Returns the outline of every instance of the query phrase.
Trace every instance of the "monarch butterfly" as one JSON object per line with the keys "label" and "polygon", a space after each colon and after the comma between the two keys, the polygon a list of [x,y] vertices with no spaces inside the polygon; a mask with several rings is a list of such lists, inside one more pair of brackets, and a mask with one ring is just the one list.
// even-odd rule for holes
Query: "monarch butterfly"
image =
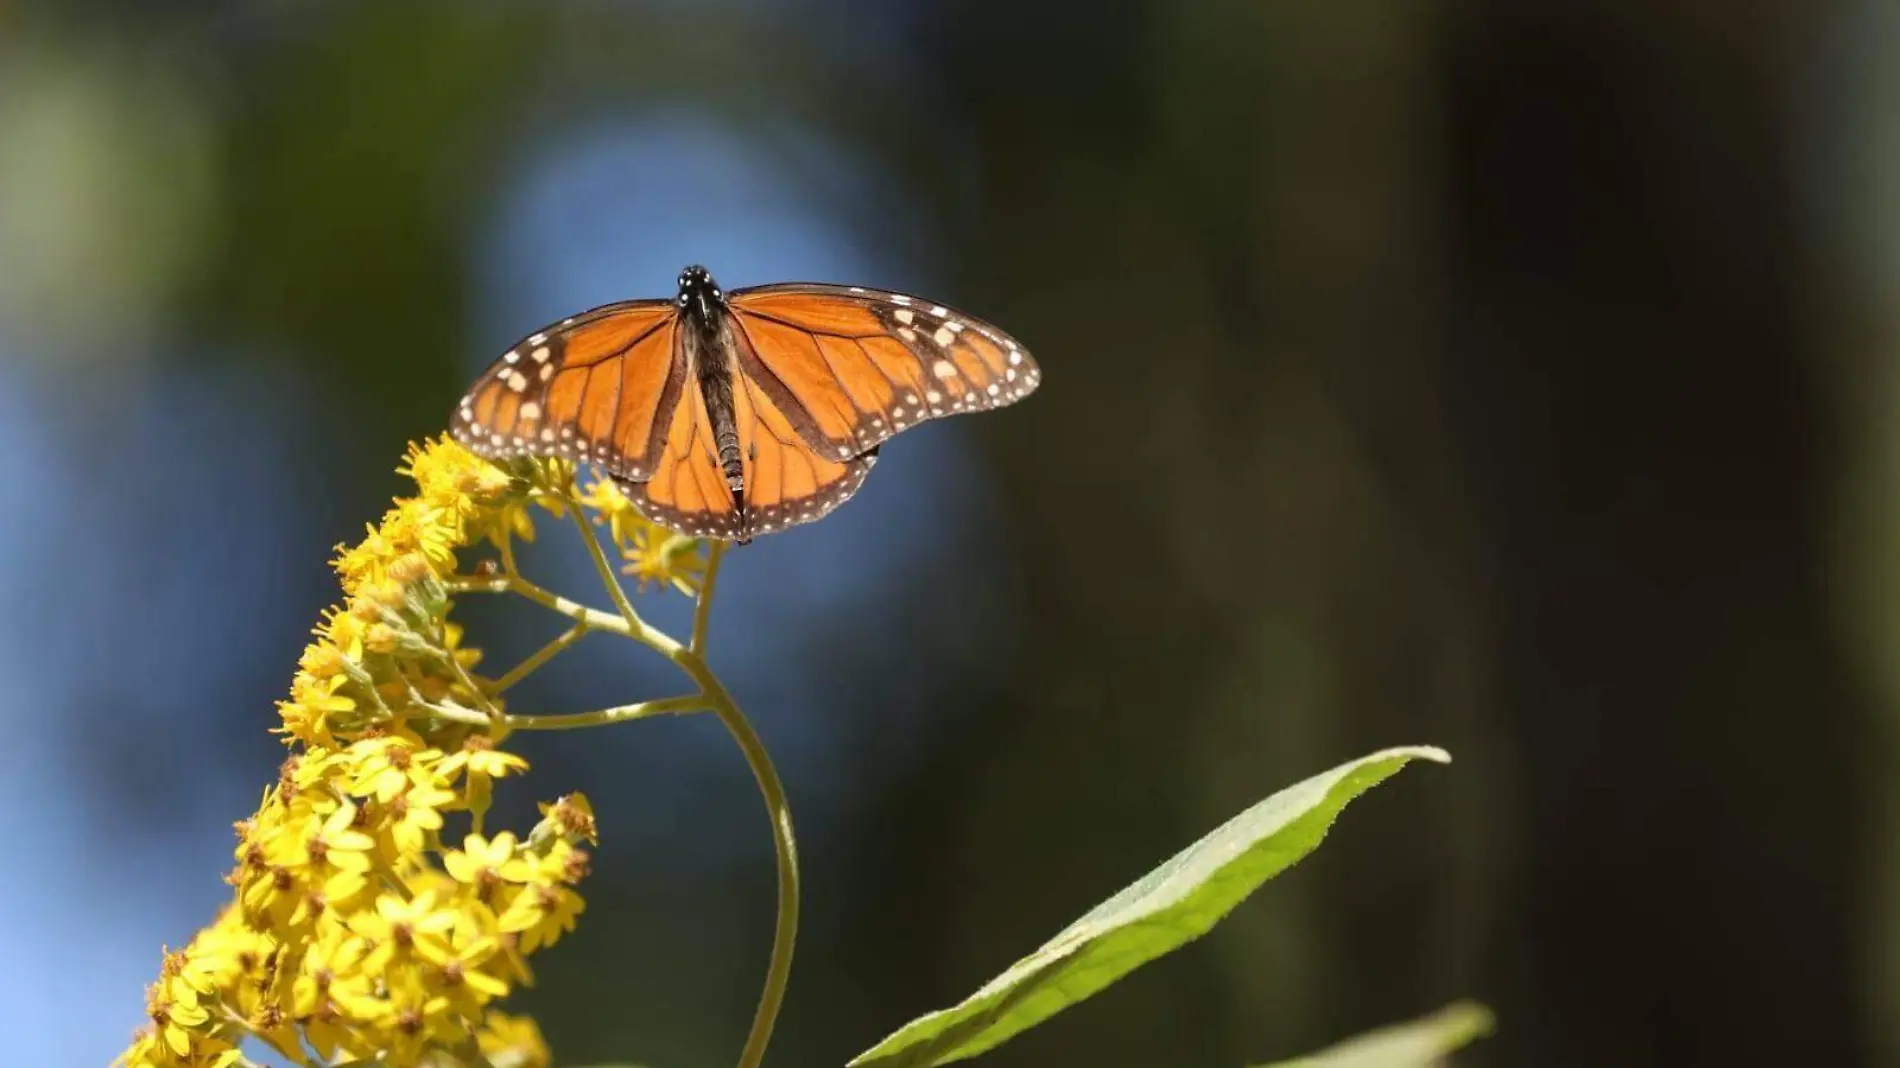
{"label": "monarch butterfly", "polygon": [[553,456],[602,466],[646,518],[683,534],[737,541],[821,518],[856,493],[888,437],[931,418],[1010,404],[1035,390],[1041,373],[1025,348],[994,326],[927,299],[851,286],[791,282],[723,292],[704,266],[683,269],[676,298],[621,302],[595,308],[533,333],[508,350],[470,388],[450,421],[455,438],[484,457]]}

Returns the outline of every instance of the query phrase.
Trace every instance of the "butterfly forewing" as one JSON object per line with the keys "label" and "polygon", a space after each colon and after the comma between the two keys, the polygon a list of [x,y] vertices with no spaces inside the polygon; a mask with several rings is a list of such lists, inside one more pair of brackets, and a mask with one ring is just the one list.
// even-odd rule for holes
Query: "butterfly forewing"
{"label": "butterfly forewing", "polygon": [[815,283],[790,283],[737,290],[728,299],[739,331],[740,370],[785,412],[795,430],[818,453],[840,459],[862,454],[900,431],[930,418],[1004,406],[1034,391],[1041,372],[1026,349],[995,326],[944,305],[903,294]]}
{"label": "butterfly forewing", "polygon": [[616,477],[638,480],[649,477],[657,464],[667,424],[683,390],[684,369],[679,350],[673,305],[668,301],[636,301],[597,308],[522,339],[491,366],[470,389],[450,421],[453,435],[476,453],[496,460],[535,454],[600,464]]}

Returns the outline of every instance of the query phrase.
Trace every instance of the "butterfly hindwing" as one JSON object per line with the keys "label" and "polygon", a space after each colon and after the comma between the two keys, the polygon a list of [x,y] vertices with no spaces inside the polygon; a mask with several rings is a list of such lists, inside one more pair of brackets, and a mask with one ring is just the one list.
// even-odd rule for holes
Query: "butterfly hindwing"
{"label": "butterfly hindwing", "polygon": [[741,374],[735,394],[735,408],[744,472],[748,533],[768,533],[819,519],[849,499],[861,486],[877,458],[876,446],[861,455],[840,458],[819,453],[794,427],[792,421],[759,384]]}
{"label": "butterfly hindwing", "polygon": [[687,535],[736,540],[746,535],[741,515],[720,466],[711,425],[702,393],[695,389],[685,391],[673,410],[656,465],[645,482],[616,479],[622,490],[646,518]]}

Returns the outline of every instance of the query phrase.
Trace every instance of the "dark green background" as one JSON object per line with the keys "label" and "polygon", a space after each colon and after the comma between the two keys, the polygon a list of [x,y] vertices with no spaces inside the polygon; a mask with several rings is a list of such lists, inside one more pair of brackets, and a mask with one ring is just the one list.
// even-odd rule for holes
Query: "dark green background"
{"label": "dark green background", "polygon": [[[855,3],[169,3],[0,6],[0,114],[27,109],[51,72],[119,87],[103,107],[133,168],[102,187],[98,259],[58,259],[37,223],[61,184],[0,183],[0,287],[18,361],[57,392],[118,375],[124,392],[60,411],[73,427],[134,416],[151,381],[270,360],[345,404],[349,416],[301,439],[284,483],[316,498],[284,557],[276,652],[246,670],[248,704],[211,708],[225,751],[178,753],[261,785],[275,755],[262,730],[325,588],[323,554],[383,508],[404,441],[438,431],[475,358],[538,324],[479,331],[471,251],[506,178],[550,127],[680,105],[747,138],[816,129],[901,195],[831,206],[860,242],[915,266],[1035,348],[1047,382],[1030,402],[962,428],[1002,515],[972,558],[1009,576],[1010,598],[966,612],[957,574],[922,574],[888,591],[878,620],[929,644],[939,616],[1012,634],[1002,680],[966,685],[952,669],[907,684],[928,745],[899,775],[858,777],[807,834],[808,919],[773,1064],[838,1064],[917,1013],[952,1002],[1182,844],[1279,786],[1386,744],[1440,743],[1457,763],[1411,771],[1352,809],[1318,855],[1247,904],[1217,933],[987,1056],[987,1064],[1235,1065],[1289,1054],[1468,995],[1495,1006],[1502,1028],[1472,1065],[1882,1064],[1900,1057],[1894,928],[1896,451],[1891,136],[1898,23],[1875,4],[1325,0]],[[540,957],[542,984],[517,1002],[539,1016],[565,1064],[620,1058],[670,1068],[728,1062],[750,1016],[769,938],[771,869],[737,757],[712,749],[733,798],[679,797],[678,832],[616,854],[614,828],[645,817],[602,804],[607,840],[579,937]],[[144,721],[72,760],[71,781],[120,800],[122,830],[176,830],[177,778],[143,762],[168,725]],[[850,625],[809,636],[867,766],[919,726],[860,695],[905,664],[854,657]],[[139,572],[163,572],[142,521],[243,539],[244,502],[207,513],[106,517]],[[559,738],[533,747],[541,790],[601,789]],[[142,357],[83,343],[96,308],[137,310]],[[97,988],[69,961],[76,988],[137,1013],[133,989]],[[763,696],[740,693],[769,739],[790,730]],[[738,842],[736,859],[686,861],[682,842]],[[215,837],[242,804],[197,814],[192,833]],[[0,139],[0,177],[41,142]],[[189,122],[141,86],[182,86]],[[626,280],[624,296],[664,295],[665,276]],[[698,725],[654,726],[650,745],[670,746]],[[792,776],[793,803],[834,786]],[[109,483],[110,452],[80,458]]]}

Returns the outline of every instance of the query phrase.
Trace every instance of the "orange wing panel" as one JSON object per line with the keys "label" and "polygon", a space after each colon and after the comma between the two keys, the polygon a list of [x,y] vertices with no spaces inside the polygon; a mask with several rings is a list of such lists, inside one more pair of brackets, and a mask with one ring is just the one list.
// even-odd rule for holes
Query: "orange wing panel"
{"label": "orange wing panel", "polygon": [[1001,348],[978,331],[964,330],[959,338],[965,346],[976,352],[993,376],[1002,376],[1007,368],[1008,362]]}
{"label": "orange wing panel", "polygon": [[823,335],[816,339],[835,377],[843,386],[853,405],[862,413],[881,412],[891,403],[893,392],[890,380],[878,368],[856,340]]}
{"label": "orange wing panel", "polygon": [[816,338],[808,332],[755,316],[747,316],[744,327],[759,361],[778,378],[813,419],[820,433],[832,440],[848,440],[857,416],[851,399],[826,363]]}
{"label": "orange wing panel", "polygon": [[836,334],[849,337],[863,336],[879,332],[883,329],[876,316],[865,306],[844,302],[822,295],[788,292],[737,296],[731,300],[734,307],[757,312],[791,323],[805,330]]}
{"label": "orange wing panel", "polygon": [[629,349],[621,361],[618,412],[610,446],[620,456],[638,466],[644,464],[651,445],[654,428],[670,377],[677,371],[673,357],[674,327],[666,326],[652,332]]}
{"label": "orange wing panel", "polygon": [[583,369],[572,369],[559,372],[551,383],[546,403],[547,417],[551,425],[574,423],[580,415],[582,397],[590,371]]}
{"label": "orange wing panel", "polygon": [[561,357],[564,367],[587,367],[619,354],[651,332],[659,332],[659,324],[675,315],[672,306],[665,301],[607,314],[598,319],[576,327],[567,335]]}
{"label": "orange wing panel", "polygon": [[921,375],[921,366],[917,357],[896,338],[887,336],[877,336],[864,339],[862,345],[878,369],[891,381],[912,390],[920,390],[926,387]]}
{"label": "orange wing panel", "polygon": [[962,377],[968,381],[972,389],[980,389],[988,384],[992,376],[984,362],[979,356],[962,347],[951,349],[949,355]]}
{"label": "orange wing panel", "polygon": [[516,424],[516,414],[521,401],[519,394],[511,390],[502,390],[491,423],[497,433],[505,437],[518,435],[519,431]]}
{"label": "orange wing panel", "polygon": [[618,413],[620,370],[611,364],[596,365],[587,372],[588,378],[584,391],[584,398],[576,433],[587,442],[606,442],[611,440],[611,432]]}

